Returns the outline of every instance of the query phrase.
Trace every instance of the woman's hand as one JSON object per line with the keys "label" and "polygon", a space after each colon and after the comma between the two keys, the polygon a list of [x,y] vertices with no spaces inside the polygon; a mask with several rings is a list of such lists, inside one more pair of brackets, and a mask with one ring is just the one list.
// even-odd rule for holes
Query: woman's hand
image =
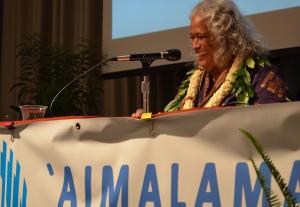
{"label": "woman's hand", "polygon": [[140,119],[142,115],[143,111],[144,110],[140,108],[138,109],[137,109],[135,113],[132,113],[131,117],[134,118]]}

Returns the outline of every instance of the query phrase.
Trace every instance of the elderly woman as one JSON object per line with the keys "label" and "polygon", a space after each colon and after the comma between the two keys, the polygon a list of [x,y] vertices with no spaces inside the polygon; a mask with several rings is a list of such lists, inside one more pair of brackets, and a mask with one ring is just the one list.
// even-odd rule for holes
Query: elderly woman
{"label": "elderly woman", "polygon": [[165,111],[172,111],[197,107],[214,107],[241,104],[256,104],[282,102],[286,100],[286,88],[281,80],[277,75],[275,69],[265,57],[266,53],[266,49],[258,34],[254,28],[240,12],[234,3],[230,0],[205,0],[194,7],[191,15],[190,34],[192,45],[196,55],[196,69],[189,71],[187,79],[180,85],[178,93],[174,100],[165,107]]}

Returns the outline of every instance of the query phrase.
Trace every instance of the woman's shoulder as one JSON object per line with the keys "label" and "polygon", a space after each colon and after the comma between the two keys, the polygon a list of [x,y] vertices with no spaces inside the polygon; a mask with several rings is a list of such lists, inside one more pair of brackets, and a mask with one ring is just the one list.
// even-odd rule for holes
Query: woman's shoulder
{"label": "woman's shoulder", "polygon": [[288,88],[280,76],[279,73],[280,68],[276,65],[271,63],[267,60],[267,63],[265,60],[264,63],[263,62],[257,63],[254,69],[251,73],[252,79],[252,85],[255,92],[256,100],[256,102],[263,103],[280,102],[285,101]]}

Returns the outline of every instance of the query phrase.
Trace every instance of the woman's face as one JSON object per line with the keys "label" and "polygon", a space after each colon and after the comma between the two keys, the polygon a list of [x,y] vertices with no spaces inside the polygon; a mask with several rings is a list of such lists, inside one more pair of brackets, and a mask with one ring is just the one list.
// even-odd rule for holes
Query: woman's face
{"label": "woman's face", "polygon": [[200,66],[201,66],[206,70],[209,72],[215,69],[216,65],[214,62],[214,60],[213,56],[215,51],[216,45],[210,36],[207,26],[202,18],[196,15],[195,15],[191,18],[190,31],[190,37],[192,41],[192,46],[197,56],[197,60]]}

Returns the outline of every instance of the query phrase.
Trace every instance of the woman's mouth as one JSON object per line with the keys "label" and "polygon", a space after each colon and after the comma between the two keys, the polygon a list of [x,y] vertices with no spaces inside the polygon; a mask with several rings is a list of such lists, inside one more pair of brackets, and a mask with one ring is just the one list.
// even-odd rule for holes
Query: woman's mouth
{"label": "woman's mouth", "polygon": [[206,52],[200,52],[196,54],[199,56],[204,56],[208,53]]}

